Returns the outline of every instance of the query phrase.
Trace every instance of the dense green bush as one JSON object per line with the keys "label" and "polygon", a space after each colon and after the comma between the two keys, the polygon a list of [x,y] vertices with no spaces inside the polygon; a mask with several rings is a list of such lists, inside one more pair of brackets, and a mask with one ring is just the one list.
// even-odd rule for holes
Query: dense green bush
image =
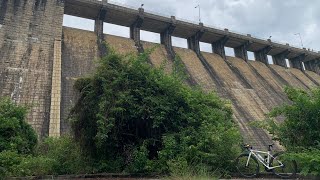
{"label": "dense green bush", "polygon": [[320,148],[311,148],[307,149],[301,149],[303,150],[288,153],[287,158],[289,158],[295,160],[298,164],[299,169],[303,175],[309,175],[307,174],[318,175],[316,176],[320,175]]}
{"label": "dense green bush", "polygon": [[[86,158],[84,154],[81,151],[79,145],[75,142],[73,138],[66,136],[58,138],[47,138],[39,144],[37,148],[35,153],[38,158],[47,158],[45,162],[50,162],[51,167],[48,170],[48,174],[78,174],[90,172],[92,171],[90,167],[90,160]],[[35,162],[38,160],[36,159],[33,161]]]}
{"label": "dense green bush", "polygon": [[31,153],[37,142],[37,137],[35,132],[29,124],[25,121],[27,110],[24,106],[17,105],[7,98],[3,98],[5,99],[0,99],[0,152],[9,150],[13,151],[17,151],[18,153],[25,154]]}
{"label": "dense green bush", "polygon": [[[259,125],[266,129],[283,145],[288,149],[288,157],[296,160],[301,169],[304,174],[310,173],[320,175],[320,150],[319,146],[320,136],[320,88],[315,88],[309,92],[299,89],[287,87],[285,91],[288,97],[292,102],[276,108],[269,114],[269,118],[263,123],[259,123]],[[279,123],[274,119],[280,116],[284,117],[284,122]]]}
{"label": "dense green bush", "polygon": [[69,174],[73,174],[90,173],[94,171],[90,167],[90,160],[86,158],[80,150],[79,145],[75,143],[73,139],[69,137],[62,137],[60,138],[48,138],[41,142],[35,150],[33,154],[20,154],[15,151],[2,151],[0,154],[0,166],[1,164],[0,173],[4,176],[35,176],[50,175]]}
{"label": "dense green bush", "polygon": [[13,167],[10,172],[10,176],[17,176],[21,177],[28,176],[35,176],[52,175],[56,174],[53,167],[57,162],[53,159],[43,156],[34,156],[30,155],[26,156],[22,156],[20,155],[21,160],[20,163],[14,166]]}
{"label": "dense green bush", "polygon": [[70,137],[52,138],[48,138],[41,142],[37,146],[37,137],[35,132],[29,124],[25,121],[27,110],[24,106],[17,105],[7,98],[0,100],[0,179],[9,176],[26,176],[35,175],[60,174],[74,174],[78,173],[91,172],[92,170],[86,166],[87,162],[91,162],[89,160],[84,158],[83,154],[81,153],[79,145]]}
{"label": "dense green bush", "polygon": [[23,156],[22,156],[16,152],[10,151],[5,151],[7,150],[0,152],[0,179],[2,179],[8,176],[11,176],[15,174],[14,172],[16,171],[17,167],[21,162],[23,158]]}
{"label": "dense green bush", "polygon": [[[288,149],[292,149],[304,147],[305,148],[312,148],[319,145],[320,135],[320,129],[317,127],[320,127],[320,88],[316,88],[309,92],[299,89],[295,89],[290,87],[286,87],[285,92],[290,100],[291,102],[275,108],[270,112],[267,120],[261,123],[258,123],[258,125],[268,130],[274,137],[277,140]],[[280,117],[285,118],[283,122],[279,123],[274,118]]]}
{"label": "dense green bush", "polygon": [[239,150],[238,145],[240,138],[239,132],[232,119],[232,111],[229,104],[219,98],[214,92],[206,93],[199,89],[187,87],[175,71],[171,76],[167,75],[160,69],[151,68],[147,61],[148,52],[137,57],[129,55],[123,56],[111,51],[107,57],[102,58],[96,72],[93,76],[76,80],[75,87],[81,95],[79,100],[73,110],[72,120],[74,135],[85,152],[94,159],[100,171],[109,172],[160,172],[165,173],[169,171],[170,162],[177,162],[181,160],[189,166],[197,165],[205,168],[209,171],[228,168]]}
{"label": "dense green bush", "polygon": [[37,142],[37,137],[35,132],[29,124],[25,121],[27,110],[24,106],[17,105],[8,98],[2,98],[0,101],[0,179],[1,179],[7,176],[14,175],[17,168],[24,158],[25,155],[32,153]]}

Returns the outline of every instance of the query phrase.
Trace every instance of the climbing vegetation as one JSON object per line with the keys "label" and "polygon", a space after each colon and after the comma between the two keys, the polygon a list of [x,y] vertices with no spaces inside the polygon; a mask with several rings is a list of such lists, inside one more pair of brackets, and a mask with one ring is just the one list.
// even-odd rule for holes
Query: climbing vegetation
{"label": "climbing vegetation", "polygon": [[163,173],[173,172],[181,166],[192,167],[194,171],[206,169],[207,172],[214,172],[218,170],[231,170],[232,161],[239,150],[238,145],[241,139],[238,130],[232,118],[232,111],[228,102],[220,99],[215,92],[206,93],[198,88],[193,89],[185,85],[184,80],[181,76],[181,63],[176,63],[174,71],[171,75],[166,75],[162,69],[152,68],[148,62],[149,51],[138,56],[132,55],[120,55],[109,49],[109,55],[100,60],[96,72],[92,76],[78,79],[75,84],[75,88],[80,92],[80,98],[72,112],[72,124],[74,135],[82,148],[94,161],[100,172]]}

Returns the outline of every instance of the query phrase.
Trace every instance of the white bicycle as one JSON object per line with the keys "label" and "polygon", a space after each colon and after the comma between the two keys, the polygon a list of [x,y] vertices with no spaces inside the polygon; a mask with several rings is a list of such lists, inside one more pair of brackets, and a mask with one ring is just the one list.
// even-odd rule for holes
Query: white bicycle
{"label": "white bicycle", "polygon": [[267,152],[263,151],[255,150],[250,145],[246,145],[244,146],[247,151],[247,152],[240,155],[236,160],[236,166],[239,173],[243,176],[249,178],[256,177],[259,173],[260,168],[258,162],[259,162],[264,166],[266,171],[268,172],[272,172],[276,175],[282,178],[294,178],[296,174],[297,170],[297,165],[295,161],[284,158],[284,152],[277,153],[273,155],[271,153],[271,149],[272,151],[273,144],[268,146],[268,150]]}

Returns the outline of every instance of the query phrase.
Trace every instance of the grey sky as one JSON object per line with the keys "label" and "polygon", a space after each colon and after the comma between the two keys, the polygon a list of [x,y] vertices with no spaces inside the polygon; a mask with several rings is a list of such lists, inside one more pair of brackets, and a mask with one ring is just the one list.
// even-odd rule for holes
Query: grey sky
{"label": "grey sky", "polygon": [[[200,3],[201,11],[201,18],[203,23],[207,26],[214,26],[220,28],[228,28],[229,30],[239,32],[245,34],[251,34],[260,38],[265,39],[272,35],[272,40],[281,42],[300,47],[301,45],[299,37],[293,34],[300,33],[305,47],[319,51],[320,49],[320,10],[320,0],[310,0],[306,1],[298,0],[188,0],[112,0],[111,2],[125,4],[137,8],[143,3],[145,11],[151,11],[163,14],[169,16],[173,15],[180,19],[184,19],[198,23],[198,9],[194,8]],[[64,24],[70,26],[93,30],[93,24],[82,20],[78,20],[69,17],[65,17]],[[129,30],[124,28],[119,28],[105,24],[106,33],[129,37]],[[151,33],[141,32],[142,39],[146,40],[159,42],[159,35],[155,35]],[[184,40],[174,39],[174,45],[186,47]],[[209,45],[202,45],[202,50],[210,50]]]}

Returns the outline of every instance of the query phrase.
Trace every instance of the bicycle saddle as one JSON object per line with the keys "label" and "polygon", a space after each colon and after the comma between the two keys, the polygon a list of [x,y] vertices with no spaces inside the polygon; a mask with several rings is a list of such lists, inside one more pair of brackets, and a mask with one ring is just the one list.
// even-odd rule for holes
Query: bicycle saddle
{"label": "bicycle saddle", "polygon": [[271,151],[272,146],[273,148],[274,143],[268,145],[268,150]]}

